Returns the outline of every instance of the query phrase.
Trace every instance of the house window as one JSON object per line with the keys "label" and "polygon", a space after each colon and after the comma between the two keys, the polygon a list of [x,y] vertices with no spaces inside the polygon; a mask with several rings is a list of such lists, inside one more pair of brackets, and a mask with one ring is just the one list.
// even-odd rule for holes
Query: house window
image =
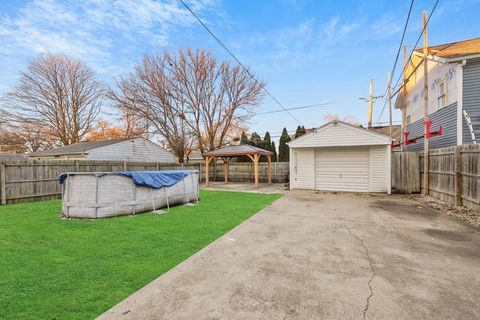
{"label": "house window", "polygon": [[408,125],[409,124],[411,123],[411,115],[409,115],[406,117],[406,121]]}
{"label": "house window", "polygon": [[446,103],[446,94],[447,90],[446,85],[446,80],[441,81],[443,82],[438,83],[437,88],[437,105],[438,109],[445,107]]}

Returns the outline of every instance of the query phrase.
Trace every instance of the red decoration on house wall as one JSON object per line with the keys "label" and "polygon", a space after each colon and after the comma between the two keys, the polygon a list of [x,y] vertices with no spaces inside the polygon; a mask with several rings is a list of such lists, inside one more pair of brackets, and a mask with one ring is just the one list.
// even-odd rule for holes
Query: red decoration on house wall
{"label": "red decoration on house wall", "polygon": [[406,131],[404,133],[404,141],[406,142],[393,143],[393,140],[391,144],[392,148],[397,147],[403,144],[408,145],[413,144],[417,142],[417,140],[424,138],[428,139],[437,136],[441,136],[443,133],[443,126],[439,126],[439,130],[435,131],[431,131],[431,128],[433,121],[427,121],[424,123],[426,127],[426,135],[417,136],[417,137],[409,139],[409,136],[410,132]]}
{"label": "red decoration on house wall", "polygon": [[431,138],[437,136],[441,136],[443,133],[443,126],[441,126],[440,125],[439,130],[431,132],[431,126],[433,122],[431,121],[427,121],[426,123],[425,121],[426,131],[426,138]]}
{"label": "red decoration on house wall", "polygon": [[409,139],[408,137],[410,133],[411,132],[406,131],[404,132],[405,140],[405,145],[409,145],[417,142],[415,141],[421,137],[417,137],[413,139]]}

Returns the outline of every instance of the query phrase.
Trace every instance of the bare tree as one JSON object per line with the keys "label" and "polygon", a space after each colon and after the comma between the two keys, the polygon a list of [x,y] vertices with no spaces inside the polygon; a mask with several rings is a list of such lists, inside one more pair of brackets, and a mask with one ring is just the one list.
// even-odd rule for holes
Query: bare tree
{"label": "bare tree", "polygon": [[94,72],[82,62],[65,56],[47,55],[41,55],[29,64],[26,71],[22,73],[20,80],[15,89],[6,96],[6,106],[17,122],[40,127],[49,126],[48,134],[61,144],[66,145],[80,142],[93,126],[99,113],[104,91],[103,86],[94,79]]}
{"label": "bare tree", "polygon": [[165,52],[164,57],[168,60],[172,79],[174,97],[185,110],[180,112],[185,122],[195,134],[202,156],[206,151],[210,151],[229,143],[233,139],[239,137],[237,128],[242,126],[252,115],[252,109],[261,103],[263,97],[262,90],[264,83],[253,78],[250,73],[238,65],[231,65],[229,61],[218,62],[211,52],[203,50],[194,50],[188,49],[184,51],[180,50],[177,56],[173,56]]}
{"label": "bare tree", "polygon": [[232,65],[226,61],[218,63],[212,53],[204,50],[195,50],[179,50],[177,54],[173,55],[166,51],[161,55],[145,56],[142,62],[136,66],[133,72],[116,83],[116,88],[109,91],[109,95],[123,111],[127,110],[136,117],[144,118],[154,134],[158,134],[165,139],[169,147],[181,161],[195,148],[199,148],[202,154],[232,142],[239,134],[247,121],[252,115],[253,108],[261,102],[263,95],[261,91],[264,84],[254,79],[249,72],[236,65]]}
{"label": "bare tree", "polygon": [[148,130],[154,134],[158,134],[166,141],[169,148],[178,158],[179,162],[183,162],[187,152],[191,146],[192,134],[185,122],[183,115],[186,111],[184,106],[172,91],[172,82],[168,70],[166,56],[157,55],[151,57],[145,56],[142,63],[137,65],[133,72],[116,83],[116,89],[109,89],[109,96],[113,99],[124,115],[125,118],[137,123],[143,118],[145,124],[148,124]]}
{"label": "bare tree", "polygon": [[20,153],[29,152],[33,152],[50,147],[53,147],[55,143],[51,140],[51,136],[49,133],[49,128],[45,126],[36,125],[28,123],[12,124],[5,125],[0,131],[0,144],[3,150]]}
{"label": "bare tree", "polygon": [[113,125],[108,121],[104,120],[98,120],[94,128],[88,132],[83,141],[96,141],[117,139],[138,137],[142,135],[142,133],[139,129],[133,128],[127,123],[123,126],[119,126]]}

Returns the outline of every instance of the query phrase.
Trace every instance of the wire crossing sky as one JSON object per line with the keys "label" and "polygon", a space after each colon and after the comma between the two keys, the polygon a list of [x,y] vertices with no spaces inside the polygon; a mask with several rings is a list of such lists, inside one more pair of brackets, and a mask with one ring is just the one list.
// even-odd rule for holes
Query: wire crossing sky
{"label": "wire crossing sky", "polygon": [[[186,4],[237,59],[251,71],[255,78],[266,82],[268,93],[250,123],[250,130],[260,132],[280,132],[284,126],[293,131],[300,121],[305,127],[318,127],[333,116],[367,123],[368,103],[358,98],[368,97],[369,81],[374,80],[374,96],[382,96],[387,86],[387,75],[396,59],[411,1],[352,1],[280,0],[261,1],[207,0],[184,0]],[[99,79],[109,84],[128,72],[147,54],[188,47],[209,49],[221,60],[236,61],[206,30],[179,0],[140,0],[134,1],[94,0],[85,1],[65,0],[0,1],[0,96],[11,90],[29,61],[39,54],[48,52],[68,55],[85,61],[97,74]],[[429,44],[433,45],[479,37],[480,0],[439,1],[428,25]],[[403,44],[413,46],[422,30],[422,10],[430,14],[436,0],[417,1],[413,2]],[[373,118],[383,122],[388,120],[388,111],[380,117],[383,101],[378,100],[374,105]],[[398,62],[392,85],[401,74]],[[400,114],[395,110],[394,121],[400,120]],[[108,107],[104,116],[108,117]]]}

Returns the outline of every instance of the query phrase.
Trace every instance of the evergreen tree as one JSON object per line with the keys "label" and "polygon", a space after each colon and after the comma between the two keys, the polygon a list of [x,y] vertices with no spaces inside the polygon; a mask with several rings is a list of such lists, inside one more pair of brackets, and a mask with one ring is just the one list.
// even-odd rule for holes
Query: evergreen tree
{"label": "evergreen tree", "polygon": [[260,135],[259,135],[255,132],[253,132],[250,139],[249,144],[256,147],[259,147],[261,143],[261,139]]}
{"label": "evergreen tree", "polygon": [[[250,144],[250,142],[246,133],[243,131],[241,136],[240,143],[241,144],[246,144],[246,145]],[[250,160],[251,159],[247,156],[241,156],[237,158],[237,162],[249,162]]]}
{"label": "evergreen tree", "polygon": [[270,150],[271,151],[273,152],[272,158],[272,162],[277,162],[277,152],[276,147],[274,142],[272,140]]}
{"label": "evergreen tree", "polygon": [[241,139],[240,140],[240,144],[249,144],[249,140],[247,135],[246,135],[245,131],[242,131]]}
{"label": "evergreen tree", "polygon": [[271,141],[272,143],[270,133],[267,131],[264,136],[263,142],[264,146],[264,149],[269,151],[273,151],[271,149]]}
{"label": "evergreen tree", "polygon": [[292,140],[291,139],[287,131],[284,127],[280,138],[279,145],[278,161],[281,162],[288,162],[289,160],[289,147],[285,144]]}
{"label": "evergreen tree", "polygon": [[305,134],[306,132],[305,127],[303,126],[298,126],[295,133],[294,137],[295,139]]}
{"label": "evergreen tree", "polygon": [[[271,148],[271,140],[270,133],[267,131],[264,136],[263,140],[261,140],[258,146],[258,147],[268,151],[272,151]],[[262,162],[267,162],[267,157],[263,156],[261,156],[259,161]]]}

